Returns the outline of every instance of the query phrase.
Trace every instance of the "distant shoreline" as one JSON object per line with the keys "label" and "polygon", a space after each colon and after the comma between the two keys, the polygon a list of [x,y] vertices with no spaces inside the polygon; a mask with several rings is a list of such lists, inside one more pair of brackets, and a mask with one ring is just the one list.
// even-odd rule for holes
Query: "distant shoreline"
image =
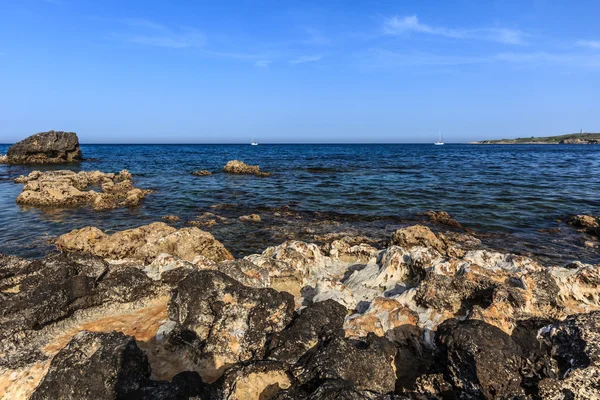
{"label": "distant shoreline", "polygon": [[600,133],[574,133],[564,135],[545,137],[537,137],[509,139],[489,140],[471,142],[468,144],[600,144]]}

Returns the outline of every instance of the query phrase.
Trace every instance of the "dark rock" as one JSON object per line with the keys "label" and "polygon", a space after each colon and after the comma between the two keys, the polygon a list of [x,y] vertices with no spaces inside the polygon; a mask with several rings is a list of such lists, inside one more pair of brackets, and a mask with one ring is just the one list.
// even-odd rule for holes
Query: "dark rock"
{"label": "dark rock", "polygon": [[446,374],[457,392],[461,393],[461,398],[515,398],[526,395],[521,387],[522,379],[520,373],[522,358],[521,348],[513,341],[511,337],[498,328],[478,320],[472,320],[460,321],[453,319],[444,322],[438,327],[436,341],[440,349],[441,359],[446,364]]}
{"label": "dark rock", "polygon": [[294,364],[307,352],[321,343],[330,340],[335,337],[343,337],[344,333],[343,329],[344,319],[347,313],[346,308],[334,300],[328,300],[307,306],[302,312],[286,329],[274,335],[269,346],[268,357]]}
{"label": "dark rock", "polygon": [[349,382],[342,380],[328,380],[318,387],[312,392],[308,392],[303,388],[299,386],[295,386],[288,390],[280,392],[273,400],[394,400],[394,397],[380,394],[368,391],[359,391]]}
{"label": "dark rock", "polygon": [[247,287],[219,271],[195,271],[178,282],[169,304],[169,319],[176,323],[176,327],[171,334],[171,342],[188,350],[195,363],[199,366],[203,380],[210,383],[220,377],[226,369],[239,362],[263,359],[268,337],[284,329],[292,319],[294,308],[294,299],[291,294],[270,289],[259,289]]}
{"label": "dark rock", "polygon": [[31,400],[62,399],[82,400],[119,399],[125,398],[148,383],[151,372],[146,355],[138,347],[133,338],[116,332],[106,333],[100,333],[81,331],[53,358],[48,372],[31,397]]}
{"label": "dark rock", "polygon": [[8,149],[6,157],[6,161],[12,164],[59,163],[76,162],[81,160],[82,156],[77,135],[73,132],[53,131],[48,131],[35,134],[15,144]]}
{"label": "dark rock", "polygon": [[348,382],[358,391],[368,391],[380,394],[390,393],[394,391],[396,382],[395,372],[393,367],[396,350],[392,343],[386,339],[370,335],[366,341],[353,341],[338,337],[334,338],[300,360],[293,372],[300,384],[309,389],[311,393],[328,380],[340,380]]}
{"label": "dark rock", "polygon": [[430,221],[434,223],[448,226],[460,229],[464,229],[462,225],[446,212],[442,211],[431,211],[427,211],[421,215],[427,216]]}

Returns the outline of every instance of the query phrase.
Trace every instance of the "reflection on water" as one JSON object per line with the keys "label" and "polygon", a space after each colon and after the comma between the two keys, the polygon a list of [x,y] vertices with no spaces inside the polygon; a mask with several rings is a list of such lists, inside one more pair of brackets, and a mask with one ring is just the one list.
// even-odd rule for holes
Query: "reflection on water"
{"label": "reflection on water", "polygon": [[[138,186],[155,190],[140,207],[99,212],[84,208],[52,211],[20,207],[14,202],[22,186],[11,182],[15,177],[33,171],[36,167],[0,165],[0,252],[36,257],[52,249],[49,239],[75,228],[91,225],[111,231],[147,224],[169,214],[181,216],[180,226],[206,212],[212,212],[229,219],[229,224],[218,223],[210,231],[238,255],[260,250],[290,236],[304,238],[326,232],[343,231],[368,234],[381,239],[397,227],[414,221],[417,213],[430,209],[447,210],[465,225],[480,232],[495,233],[484,240],[491,245],[526,254],[533,254],[547,261],[563,263],[576,259],[600,262],[597,251],[584,246],[584,237],[556,220],[578,213],[598,213],[600,208],[600,146],[547,145],[493,146],[445,145],[175,145],[84,145],[83,151],[88,160],[70,169],[114,172],[127,168],[133,173]],[[239,159],[275,173],[271,178],[226,175],[218,172],[230,159]],[[240,223],[236,217],[258,211],[266,216],[261,224]],[[287,205],[298,215],[293,219],[269,211]],[[218,173],[205,177],[191,176],[190,171],[207,169]],[[538,229],[562,227],[560,232],[546,233]],[[213,208],[220,204],[230,204],[230,208]],[[61,169],[65,166],[49,166],[42,169]],[[330,226],[317,223],[321,221],[331,221]],[[0,153],[5,153],[7,146],[0,146]]]}

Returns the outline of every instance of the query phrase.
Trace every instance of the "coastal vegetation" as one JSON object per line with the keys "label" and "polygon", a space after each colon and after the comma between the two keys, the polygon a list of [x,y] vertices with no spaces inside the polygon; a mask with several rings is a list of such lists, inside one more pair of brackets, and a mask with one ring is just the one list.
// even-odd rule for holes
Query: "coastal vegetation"
{"label": "coastal vegetation", "polygon": [[508,139],[488,140],[473,142],[470,144],[600,144],[600,133],[573,133],[563,135],[543,137],[535,137]]}

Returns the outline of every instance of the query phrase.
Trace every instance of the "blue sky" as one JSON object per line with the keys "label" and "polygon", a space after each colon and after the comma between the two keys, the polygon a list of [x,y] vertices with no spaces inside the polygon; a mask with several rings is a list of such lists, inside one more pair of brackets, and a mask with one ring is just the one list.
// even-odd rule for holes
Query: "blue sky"
{"label": "blue sky", "polygon": [[584,130],[600,132],[600,29],[596,20],[600,12],[599,1],[372,1],[276,1],[0,0],[0,142],[14,142],[35,132],[52,129],[77,131],[82,143],[247,143],[253,136],[260,142],[432,142],[440,129],[449,143],[491,138],[552,135]]}

